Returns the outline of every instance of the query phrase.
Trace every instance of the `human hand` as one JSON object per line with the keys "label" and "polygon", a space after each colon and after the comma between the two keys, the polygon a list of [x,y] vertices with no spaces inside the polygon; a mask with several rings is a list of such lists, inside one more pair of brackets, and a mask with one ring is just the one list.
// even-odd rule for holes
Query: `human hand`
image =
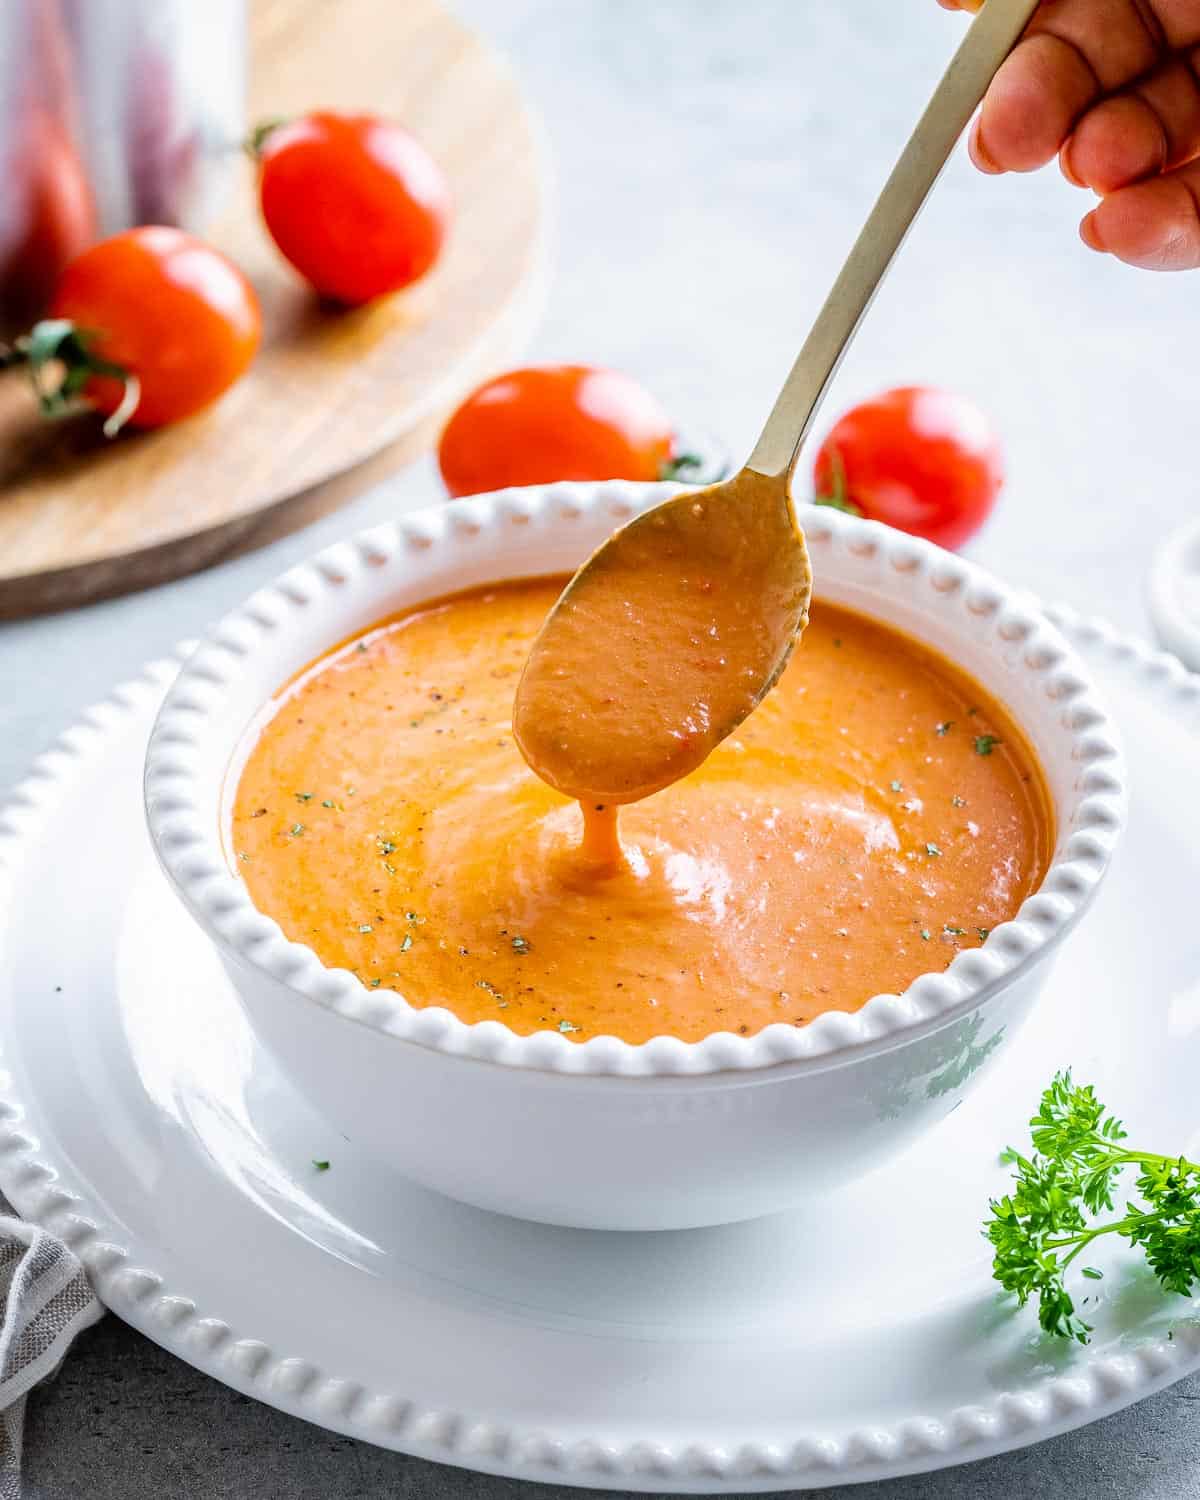
{"label": "human hand", "polygon": [[[997,73],[968,139],[975,166],[988,173],[1035,171],[1058,155],[1062,172],[1074,185],[1092,189],[1102,201],[1081,220],[1080,235],[1088,246],[1142,268],[1179,271],[1200,266],[1200,104],[1200,0],[1043,0],[1024,38]],[[979,10],[982,0],[938,0],[947,9]]]}

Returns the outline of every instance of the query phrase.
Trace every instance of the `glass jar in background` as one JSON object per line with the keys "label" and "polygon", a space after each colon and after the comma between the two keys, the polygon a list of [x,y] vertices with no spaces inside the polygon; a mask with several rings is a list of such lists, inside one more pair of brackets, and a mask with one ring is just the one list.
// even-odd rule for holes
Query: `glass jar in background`
{"label": "glass jar in background", "polygon": [[166,223],[198,230],[213,216],[232,172],[244,126],[246,34],[245,0],[0,0],[0,319],[10,333],[42,312],[63,265],[91,242],[137,223]]}

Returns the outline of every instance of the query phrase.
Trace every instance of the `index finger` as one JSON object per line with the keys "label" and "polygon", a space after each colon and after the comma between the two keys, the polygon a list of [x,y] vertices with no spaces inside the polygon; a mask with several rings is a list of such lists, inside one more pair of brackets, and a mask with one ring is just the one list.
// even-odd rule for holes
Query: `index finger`
{"label": "index finger", "polygon": [[1053,159],[1083,114],[1104,95],[1120,90],[1151,69],[1166,55],[1200,41],[1200,7],[1192,0],[1044,0],[1021,43],[996,74],[972,136],[972,152],[978,165],[990,171],[1032,171]]}

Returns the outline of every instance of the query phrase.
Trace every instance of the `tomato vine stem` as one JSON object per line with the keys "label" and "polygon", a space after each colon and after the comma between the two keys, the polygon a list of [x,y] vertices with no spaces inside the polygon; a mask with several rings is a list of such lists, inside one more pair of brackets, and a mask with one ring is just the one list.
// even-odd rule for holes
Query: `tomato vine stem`
{"label": "tomato vine stem", "polygon": [[[140,381],[136,375],[124,367],[97,354],[92,346],[96,333],[78,327],[69,319],[44,319],[8,345],[0,345],[0,369],[24,366],[28,371],[31,386],[43,415],[55,416],[68,409],[73,400],[83,394],[89,380],[100,376],[123,382],[123,396],[117,407],[105,420],[103,430],[107,437],[114,438],[135,413],[141,397]],[[57,383],[47,379],[50,365],[59,365],[63,373]]]}

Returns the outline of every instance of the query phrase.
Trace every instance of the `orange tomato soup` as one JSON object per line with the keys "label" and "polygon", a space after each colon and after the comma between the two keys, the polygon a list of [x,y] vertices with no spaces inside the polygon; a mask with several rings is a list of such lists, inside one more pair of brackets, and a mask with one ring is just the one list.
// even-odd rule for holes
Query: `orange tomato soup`
{"label": "orange tomato soup", "polygon": [[802,1025],[824,1010],[855,1011],[877,992],[898,992],[1010,918],[1045,873],[1055,837],[1049,799],[1034,754],[1006,712],[973,681],[920,644],[854,613],[821,602],[780,682],[751,717],[686,779],[620,811],[624,859],[615,866],[591,862],[581,847],[581,808],[532,774],[512,739],[512,696],[531,644],[563,581],[532,580],[469,592],[387,621],[315,663],[283,692],[249,752],[236,793],[230,834],[238,868],[257,906],[330,965],[350,969],[369,987],[398,990],[413,1006],[444,1005],[467,1022],[496,1018],[521,1034],[553,1028],[577,1041],[609,1033],[636,1044],[663,1033],[691,1041],[721,1029],[749,1035],[774,1021]]}

